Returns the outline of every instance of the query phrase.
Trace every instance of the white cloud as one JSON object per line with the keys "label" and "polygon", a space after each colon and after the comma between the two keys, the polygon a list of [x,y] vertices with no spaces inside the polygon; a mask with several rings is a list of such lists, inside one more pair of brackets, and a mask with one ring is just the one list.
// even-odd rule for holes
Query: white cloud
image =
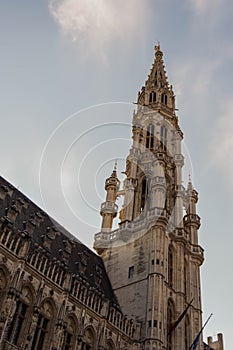
{"label": "white cloud", "polygon": [[220,6],[222,2],[222,0],[190,0],[191,5],[196,12],[196,13],[200,15],[205,14],[210,11],[212,12],[213,11],[215,12]]}
{"label": "white cloud", "polygon": [[210,166],[217,168],[220,173],[222,174],[222,178],[226,178],[229,184],[232,191],[233,191],[233,180],[232,176],[233,172],[233,119],[233,110],[232,103],[233,95],[232,98],[229,98],[228,101],[222,101],[223,107],[218,119],[213,126],[213,131],[211,136],[209,145],[210,149]]}
{"label": "white cloud", "polygon": [[50,12],[55,20],[59,25],[63,32],[71,36],[71,40],[80,46],[85,47],[88,52],[96,50],[100,51],[103,50],[105,51],[108,45],[119,39],[129,41],[131,35],[135,37],[135,31],[140,32],[143,27],[143,13],[145,13],[143,2],[139,0],[117,0],[119,1],[111,0],[49,0],[49,6]]}
{"label": "white cloud", "polygon": [[187,95],[190,93],[190,98],[196,97],[200,97],[208,96],[209,92],[209,88],[213,83],[215,78],[215,74],[222,62],[219,58],[215,58],[211,61],[203,58],[201,59],[194,57],[193,58],[192,62],[184,63],[181,65],[177,65],[176,69],[174,69],[173,80],[175,88],[175,92],[177,96]]}
{"label": "white cloud", "polygon": [[225,8],[231,6],[230,1],[228,0],[189,0],[189,5],[190,3],[191,8],[194,12],[195,16],[194,17],[194,21],[193,25],[195,30],[199,27],[203,28],[204,31],[208,30],[211,33],[216,28],[222,24],[224,17],[226,14]]}

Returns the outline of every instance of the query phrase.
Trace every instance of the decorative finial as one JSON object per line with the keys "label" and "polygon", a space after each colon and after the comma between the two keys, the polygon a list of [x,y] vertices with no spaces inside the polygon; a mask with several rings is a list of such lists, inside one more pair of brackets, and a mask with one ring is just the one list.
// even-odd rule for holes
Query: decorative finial
{"label": "decorative finial", "polygon": [[160,51],[160,42],[158,40],[158,45],[154,47],[155,51],[158,52]]}
{"label": "decorative finial", "polygon": [[189,178],[189,182],[191,183],[191,175],[189,170],[189,176],[188,174]]}
{"label": "decorative finial", "polygon": [[190,170],[189,172],[189,176],[188,174],[189,178],[187,189],[189,190],[192,190],[193,188],[192,184]]}
{"label": "decorative finial", "polygon": [[117,160],[115,160],[114,169],[115,172],[117,169]]}

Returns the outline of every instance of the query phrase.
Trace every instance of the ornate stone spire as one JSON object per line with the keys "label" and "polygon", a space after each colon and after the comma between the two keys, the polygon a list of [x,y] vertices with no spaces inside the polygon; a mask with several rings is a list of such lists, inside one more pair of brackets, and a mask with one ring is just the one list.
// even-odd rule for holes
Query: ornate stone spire
{"label": "ornate stone spire", "polygon": [[100,213],[103,219],[102,220],[102,231],[106,233],[110,232],[112,228],[113,219],[116,217],[118,210],[118,206],[116,205],[117,193],[119,189],[120,183],[119,179],[117,178],[117,174],[116,170],[117,166],[117,162],[115,162],[114,168],[110,177],[106,179],[105,184],[106,196],[106,200],[105,202],[101,204],[101,209]]}
{"label": "ornate stone spire", "polygon": [[169,83],[167,77],[165,67],[163,60],[163,54],[160,47],[160,42],[155,48],[155,55],[153,64],[147,79],[144,86],[138,94],[138,105],[142,106],[146,106],[158,112],[162,111],[172,119],[175,115],[175,97],[173,92],[172,87]]}
{"label": "ornate stone spire", "polygon": [[164,87],[168,87],[168,82],[167,78],[164,64],[163,59],[163,54],[160,48],[160,43],[158,43],[158,44],[155,48],[155,55],[153,64],[150,73],[146,82],[146,88],[156,87],[157,88]]}

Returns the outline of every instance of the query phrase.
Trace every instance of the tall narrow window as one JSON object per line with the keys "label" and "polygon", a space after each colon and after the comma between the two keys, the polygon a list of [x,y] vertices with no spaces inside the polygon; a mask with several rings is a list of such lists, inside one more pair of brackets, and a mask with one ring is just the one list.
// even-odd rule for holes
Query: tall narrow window
{"label": "tall narrow window", "polygon": [[167,148],[167,130],[166,126],[162,125],[161,127],[160,136],[161,146],[163,150],[166,150]]}
{"label": "tall narrow window", "polygon": [[171,245],[170,245],[168,249],[168,284],[171,288],[173,284],[173,253]]}
{"label": "tall narrow window", "polygon": [[161,100],[163,104],[167,105],[167,95],[164,93],[163,92],[161,99]]}
{"label": "tall narrow window", "polygon": [[153,150],[154,146],[154,125],[150,124],[150,126],[149,124],[147,128],[146,141],[146,148],[151,149],[149,150]]}
{"label": "tall narrow window", "polygon": [[89,350],[93,349],[94,343],[94,335],[91,329],[89,328],[85,330],[84,338],[82,342],[81,349],[82,350]]}
{"label": "tall narrow window", "polygon": [[172,332],[171,332],[173,317],[173,310],[171,301],[169,299],[168,303],[167,314],[167,350],[172,350]]}
{"label": "tall narrow window", "polygon": [[156,69],[155,76],[155,86],[158,86],[157,75],[157,71]]}
{"label": "tall narrow window", "polygon": [[141,189],[141,196],[140,211],[142,212],[145,206],[148,193],[148,185],[147,180],[145,177],[142,182]]}
{"label": "tall narrow window", "polygon": [[187,273],[187,263],[185,260],[184,265],[184,291],[186,298],[187,296],[187,286],[188,280],[187,276],[188,278]]}
{"label": "tall narrow window", "polygon": [[37,326],[36,329],[32,345],[32,349],[37,350],[39,350],[43,348],[44,340],[45,342],[45,337],[48,331],[48,326],[49,320],[42,315],[40,314],[38,318]]}
{"label": "tall narrow window", "polygon": [[130,266],[132,267],[129,267],[128,277],[129,279],[133,278],[134,272],[134,266]]}
{"label": "tall narrow window", "polygon": [[42,305],[41,308],[41,312],[38,316],[38,318],[35,332],[33,338],[32,345],[32,349],[35,350],[40,350],[48,347],[48,341],[50,334],[51,323],[53,318],[54,312],[52,305],[50,301],[46,300]]}
{"label": "tall narrow window", "polygon": [[155,103],[156,101],[156,91],[155,93],[154,91],[150,93],[149,98],[149,102],[151,103]]}
{"label": "tall narrow window", "polygon": [[22,302],[20,301],[18,301],[16,306],[16,310],[12,321],[7,335],[7,340],[13,344],[17,345],[17,340],[18,342],[19,337],[25,318],[28,306]]}
{"label": "tall narrow window", "polygon": [[75,322],[73,318],[74,317],[69,317],[67,323],[67,327],[64,332],[64,338],[63,343],[62,350],[71,350],[73,348],[74,342],[74,336],[76,329]]}
{"label": "tall narrow window", "polygon": [[189,325],[189,321],[188,317],[186,317],[185,322],[185,350],[189,350],[190,348],[190,338]]}
{"label": "tall narrow window", "polygon": [[74,336],[70,333],[68,332],[70,331],[66,330],[64,332],[64,342],[63,349],[66,350],[70,350],[72,345],[71,342],[72,344],[72,336]]}

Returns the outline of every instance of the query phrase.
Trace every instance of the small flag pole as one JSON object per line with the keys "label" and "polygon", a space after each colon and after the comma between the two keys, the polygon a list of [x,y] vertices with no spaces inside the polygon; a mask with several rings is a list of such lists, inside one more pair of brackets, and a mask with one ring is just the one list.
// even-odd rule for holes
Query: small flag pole
{"label": "small flag pole", "polygon": [[209,321],[210,319],[213,315],[212,312],[208,318],[199,332],[193,342],[189,349],[190,350],[195,350],[197,346],[201,335],[205,327]]}

